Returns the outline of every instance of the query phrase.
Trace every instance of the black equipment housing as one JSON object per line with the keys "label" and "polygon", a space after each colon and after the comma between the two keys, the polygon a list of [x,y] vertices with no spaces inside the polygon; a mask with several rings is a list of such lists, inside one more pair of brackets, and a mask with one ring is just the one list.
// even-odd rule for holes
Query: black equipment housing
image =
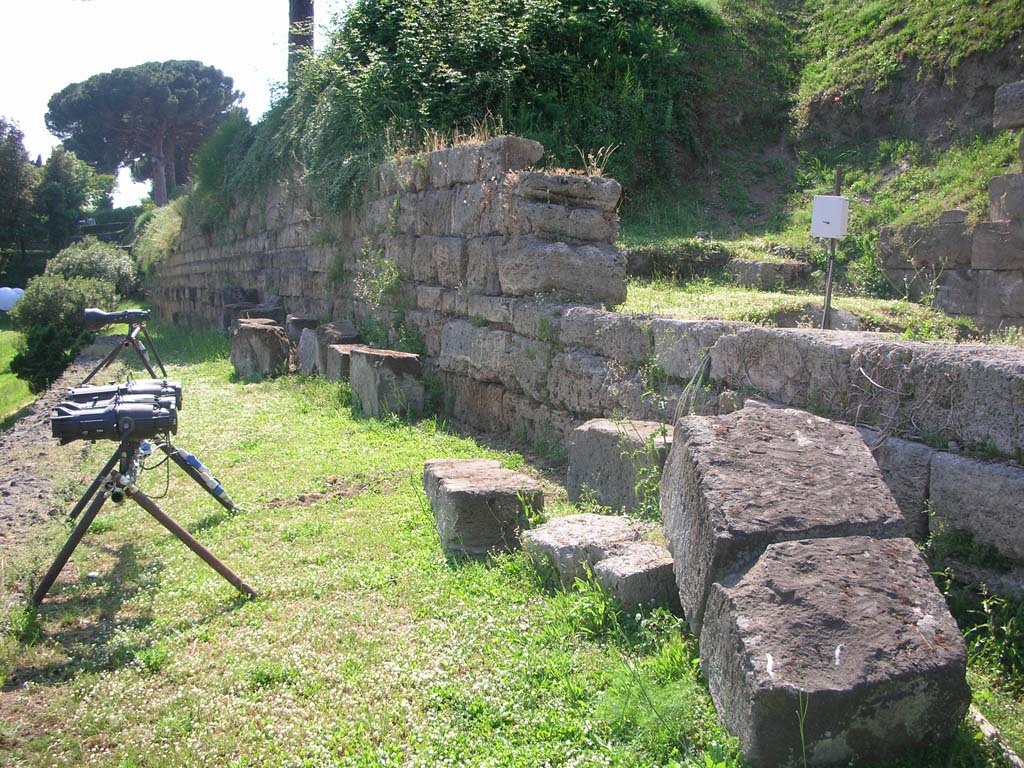
{"label": "black equipment housing", "polygon": [[150,314],[150,310],[125,310],[117,312],[105,312],[97,308],[85,308],[83,315],[84,325],[86,331],[97,331],[109,324],[120,323],[126,323],[130,325],[135,325],[145,322]]}
{"label": "black equipment housing", "polygon": [[142,441],[177,431],[177,410],[172,397],[163,398],[152,395],[123,395],[93,404],[67,400],[55,406],[51,414],[52,435],[65,444],[77,440],[125,440]]}
{"label": "black equipment housing", "polygon": [[175,409],[180,410],[182,406],[182,386],[180,382],[157,379],[142,379],[121,383],[112,383],[108,385],[74,387],[69,389],[63,404],[70,402],[98,405],[113,399],[134,396],[156,397],[162,400],[169,399],[173,401]]}

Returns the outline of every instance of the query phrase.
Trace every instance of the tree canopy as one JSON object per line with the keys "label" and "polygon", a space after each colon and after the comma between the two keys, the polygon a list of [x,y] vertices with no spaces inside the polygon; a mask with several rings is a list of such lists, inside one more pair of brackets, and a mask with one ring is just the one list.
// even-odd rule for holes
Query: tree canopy
{"label": "tree canopy", "polygon": [[27,230],[31,223],[33,197],[38,178],[38,171],[30,162],[23,143],[23,133],[15,124],[0,117],[0,249],[21,245],[23,250]]}
{"label": "tree canopy", "polygon": [[157,206],[168,202],[168,188],[183,180],[177,177],[183,162],[217,127],[241,95],[233,89],[233,80],[218,69],[194,60],[174,60],[163,62],[151,62],[95,75],[82,82],[70,84],[50,98],[46,120],[49,130],[63,139],[66,147],[102,172],[113,172],[118,166],[131,165],[137,177],[152,179],[152,194]]}
{"label": "tree canopy", "polygon": [[112,193],[116,179],[110,174],[98,174],[86,163],[77,158],[75,153],[57,145],[42,168],[34,199],[35,210],[45,230],[49,245],[55,251],[62,249],[71,243],[77,231],[79,221],[87,209],[102,203]]}

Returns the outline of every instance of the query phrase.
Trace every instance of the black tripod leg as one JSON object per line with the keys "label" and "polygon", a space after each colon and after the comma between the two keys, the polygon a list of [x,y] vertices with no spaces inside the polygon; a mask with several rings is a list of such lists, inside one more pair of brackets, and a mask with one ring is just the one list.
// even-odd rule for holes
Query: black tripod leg
{"label": "black tripod leg", "polygon": [[145,346],[134,336],[131,336],[131,343],[140,358],[143,362],[151,378],[155,379],[158,378],[155,370],[149,358],[149,356]]}
{"label": "black tripod leg", "polygon": [[45,575],[32,596],[32,602],[37,608],[47,594],[105,502],[107,498],[107,492],[103,489],[95,498],[72,532],[61,551]]}
{"label": "black tripod leg", "polygon": [[255,598],[257,593],[243,581],[175,521],[162,511],[157,504],[133,484],[129,484],[125,488],[126,494],[187,546],[220,575],[242,593]]}
{"label": "black tripod leg", "polygon": [[186,451],[175,447],[168,442],[160,442],[157,446],[191,478],[231,513],[236,513],[239,509],[220,483],[196,457]]}
{"label": "black tripod leg", "polygon": [[167,379],[167,373],[164,365],[156,349],[155,345],[152,341],[144,325],[140,327],[142,334],[145,338],[149,350],[153,355],[164,379]]}
{"label": "black tripod leg", "polygon": [[128,345],[130,337],[126,337],[105,356],[99,363],[78,386],[85,386],[92,380],[94,376],[113,362],[120,352],[123,347]]}
{"label": "black tripod leg", "polygon": [[86,506],[95,493],[119,460],[121,456],[122,447],[120,445],[108,461],[96,476],[84,494],[68,514],[68,520],[74,520]]}

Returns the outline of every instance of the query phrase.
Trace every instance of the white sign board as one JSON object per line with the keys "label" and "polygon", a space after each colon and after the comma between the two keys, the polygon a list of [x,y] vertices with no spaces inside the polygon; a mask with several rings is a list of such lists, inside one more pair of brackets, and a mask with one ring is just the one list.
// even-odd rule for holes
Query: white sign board
{"label": "white sign board", "polygon": [[814,237],[839,239],[845,236],[847,232],[849,219],[849,201],[847,197],[817,195],[813,197],[812,218],[812,229],[811,233]]}

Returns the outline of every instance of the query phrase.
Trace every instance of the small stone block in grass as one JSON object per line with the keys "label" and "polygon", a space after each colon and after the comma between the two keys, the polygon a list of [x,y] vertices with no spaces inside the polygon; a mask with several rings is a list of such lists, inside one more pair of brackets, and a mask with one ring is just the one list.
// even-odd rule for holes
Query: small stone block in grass
{"label": "small stone block in grass", "polygon": [[285,328],[290,344],[298,345],[303,329],[315,329],[319,324],[319,319],[311,316],[304,316],[292,314],[286,315]]}
{"label": "small stone block in grass", "polygon": [[307,328],[301,331],[298,347],[298,366],[299,372],[309,375],[314,375],[319,373],[318,363],[319,351],[316,330]]}
{"label": "small stone block in grass", "polygon": [[364,347],[353,347],[350,351],[350,381],[354,400],[366,417],[377,418],[388,413],[406,416],[422,414],[424,401],[424,388],[420,379],[421,367],[419,357],[414,354],[388,350],[371,349]]}
{"label": "small stone block in grass", "polygon": [[811,765],[883,764],[900,754],[909,754],[953,736],[972,699],[966,680],[966,650],[963,638],[914,543],[907,538],[879,539],[855,536],[794,541],[772,545],[739,581],[729,585],[715,584],[708,599],[700,640],[701,664],[721,720],[740,743],[745,762],[756,768]]}
{"label": "small stone block in grass", "polygon": [[594,565],[607,558],[623,554],[634,544],[645,541],[650,530],[649,526],[622,516],[601,515],[588,513],[555,518],[524,534],[523,547],[533,558],[547,561],[555,568],[564,586],[571,587],[577,579],[585,579]]}
{"label": "small stone block in grass", "polygon": [[678,605],[678,592],[675,585],[672,556],[663,544],[647,541],[633,542],[620,554],[607,557],[597,562],[593,567],[594,578],[609,594],[613,595],[626,610],[632,610],[638,607],[662,604],[673,607]]}
{"label": "small stone block in grass", "polygon": [[574,503],[591,496],[598,504],[620,511],[629,510],[637,506],[636,486],[639,473],[660,472],[671,446],[671,428],[658,422],[629,420],[594,419],[578,427],[573,433],[569,448],[569,463],[567,481],[568,499]]}
{"label": "small stone block in grass", "polygon": [[283,329],[270,321],[258,321],[238,320],[232,330],[231,362],[238,376],[244,379],[271,377],[282,375],[288,372],[288,341]]}
{"label": "small stone block in grass", "polygon": [[905,536],[906,523],[867,446],[856,429],[792,409],[745,408],[722,417],[686,417],[677,423],[671,452],[661,480],[661,509],[666,540],[674,558],[682,608],[694,633],[699,634],[705,601],[713,583],[749,568],[769,544],[788,540],[858,535]]}
{"label": "small stone block in grass", "polygon": [[327,346],[324,375],[327,380],[334,381],[346,381],[350,378],[351,358],[351,350],[363,345],[343,344],[333,344]]}
{"label": "small stone block in grass", "polygon": [[543,491],[537,482],[525,475],[501,468],[495,460],[432,460],[425,463],[423,478],[424,488],[432,509],[443,548],[446,552],[476,556],[498,551],[511,551],[519,547],[520,535],[529,525],[529,515],[543,511]]}

